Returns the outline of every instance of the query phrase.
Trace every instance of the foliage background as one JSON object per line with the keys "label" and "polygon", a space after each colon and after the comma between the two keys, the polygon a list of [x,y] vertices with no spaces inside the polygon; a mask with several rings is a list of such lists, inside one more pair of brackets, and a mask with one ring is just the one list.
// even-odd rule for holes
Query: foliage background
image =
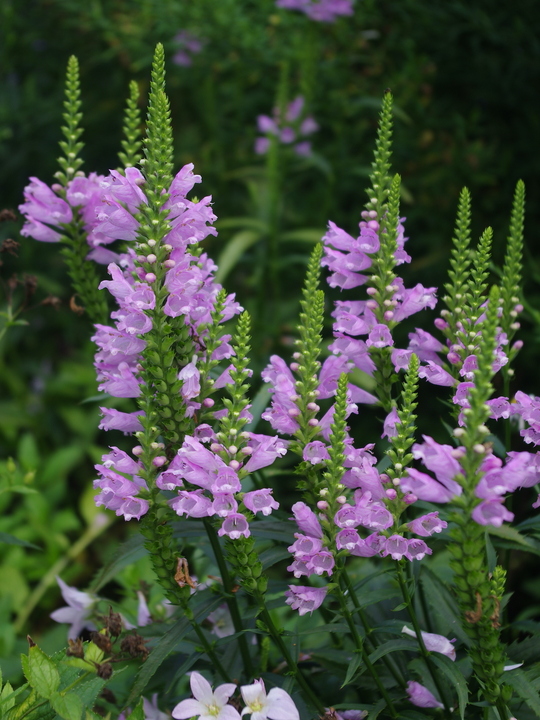
{"label": "foliage background", "polygon": [[[177,167],[191,161],[204,180],[199,195],[212,194],[219,219],[266,217],[264,161],[253,153],[257,114],[270,113],[284,67],[288,68],[289,99],[302,93],[321,128],[314,138],[314,159],[290,163],[281,188],[280,225],[288,230],[308,228],[323,232],[329,218],[353,233],[362,207],[381,94],[390,87],[397,106],[393,168],[404,177],[403,207],[414,263],[407,269],[406,284],[443,285],[458,195],[464,183],[472,190],[476,236],[488,223],[495,229],[495,264],[501,261],[513,190],[520,176],[527,186],[526,294],[530,303],[523,321],[525,347],[518,359],[515,387],[540,394],[537,366],[540,271],[534,233],[540,217],[536,146],[539,128],[540,8],[533,0],[428,3],[423,0],[357,0],[354,16],[330,25],[315,24],[298,13],[276,10],[273,0],[89,0],[4,0],[0,9],[0,207],[16,208],[31,174],[50,184],[56,166],[65,66],[71,53],[79,57],[83,95],[86,170],[104,173],[117,164],[122,110],[130,79],[137,79],[144,103],[153,48],[159,40],[173,57],[175,33],[185,28],[205,41],[191,67],[169,66],[168,83],[175,133]],[[107,542],[94,543],[66,560],[66,554],[95,518],[90,481],[105,442],[99,431],[89,323],[69,310],[70,289],[58,248],[23,238],[18,257],[3,256],[0,272],[4,286],[14,273],[36,275],[39,289],[25,316],[30,325],[11,329],[0,343],[0,490],[15,482],[40,491],[34,494],[0,493],[0,529],[42,549],[0,545],[0,656],[15,673],[18,643],[9,620],[28,603],[32,591],[55,562],[65,562],[64,579],[82,588],[88,583],[114,541],[131,531],[118,522],[108,531]],[[276,334],[268,337],[260,326],[254,345],[259,369],[272,351],[289,353],[302,277],[311,244],[292,241],[281,246],[282,293]],[[520,553],[512,554],[512,613],[534,618],[540,607],[540,581],[529,580]],[[257,253],[254,245],[233,267],[225,283],[250,310],[257,307]],[[65,627],[53,627],[47,615],[60,602],[56,588],[51,586],[23,629],[42,635],[45,649],[65,640]],[[207,251],[217,259],[239,229],[225,221],[217,239],[210,238]],[[424,393],[424,427],[441,434],[440,407]],[[112,584],[109,594],[130,594],[141,578],[137,575]],[[1,223],[0,238],[17,237],[22,221]],[[51,293],[61,299],[60,309],[38,303]],[[369,413],[358,424],[371,442]]]}

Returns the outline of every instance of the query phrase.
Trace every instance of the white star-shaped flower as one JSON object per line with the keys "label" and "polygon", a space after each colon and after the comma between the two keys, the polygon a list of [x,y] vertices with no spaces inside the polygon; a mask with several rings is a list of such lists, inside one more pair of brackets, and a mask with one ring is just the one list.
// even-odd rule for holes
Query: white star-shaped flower
{"label": "white star-shaped flower", "polygon": [[236,709],[226,703],[235,690],[237,685],[230,683],[222,684],[213,691],[211,686],[207,680],[197,672],[192,672],[190,678],[190,685],[194,698],[181,701],[172,711],[172,716],[177,720],[186,720],[196,716],[203,720],[240,720],[240,715]]}

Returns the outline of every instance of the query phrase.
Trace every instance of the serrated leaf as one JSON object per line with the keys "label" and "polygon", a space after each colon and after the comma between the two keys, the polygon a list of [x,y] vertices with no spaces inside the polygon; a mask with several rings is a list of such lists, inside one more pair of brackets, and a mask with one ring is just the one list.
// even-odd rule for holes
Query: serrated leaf
{"label": "serrated leaf", "polygon": [[0,532],[0,543],[5,543],[5,544],[21,546],[29,548],[39,550],[43,549],[34,544],[18,538],[8,533]]}
{"label": "serrated leaf", "polygon": [[461,720],[465,719],[465,711],[468,701],[468,691],[467,682],[454,662],[445,656],[436,653],[432,653],[430,658],[432,662],[440,668],[444,675],[445,679],[450,681],[454,687],[456,691],[458,699],[458,703]]}
{"label": "serrated leaf", "polygon": [[[147,684],[166,658],[193,627],[187,618],[180,618],[158,641],[138,673],[126,703],[128,705],[141,696]],[[222,597],[209,597],[205,594],[201,593],[197,606],[194,610],[194,618],[197,622],[207,617],[207,615],[222,604]],[[204,594],[207,599],[203,601]]]}
{"label": "serrated leaf", "polygon": [[20,687],[15,693],[11,685],[8,681],[1,690],[0,697],[0,717],[3,717],[5,712],[9,710],[14,706],[16,697],[21,691]]}
{"label": "serrated leaf", "polygon": [[538,691],[534,690],[525,672],[519,669],[515,669],[504,674],[504,682],[511,686],[519,696],[538,717],[540,717],[540,697]]}
{"label": "serrated leaf", "polygon": [[[77,687],[77,694],[81,701],[84,707],[89,707],[93,706],[102,690],[106,684],[107,681],[93,674],[88,680],[80,683]],[[121,673],[124,669],[115,670],[115,679]]]}
{"label": "serrated leaf", "polygon": [[356,674],[362,663],[361,653],[356,652],[353,657],[348,666],[345,678],[341,686],[340,687],[342,688],[349,684]]}
{"label": "serrated leaf", "polygon": [[60,683],[60,674],[54,662],[36,645],[29,649],[28,656],[22,656],[23,669],[27,679],[32,688],[43,698],[49,699],[58,688]]}
{"label": "serrated leaf", "polygon": [[508,525],[503,525],[500,527],[490,526],[486,527],[490,535],[506,540],[528,549],[531,552],[540,555],[540,543],[532,538],[526,537],[513,527]]}
{"label": "serrated leaf", "polygon": [[527,663],[532,662],[536,662],[540,654],[540,635],[534,635],[534,636],[526,638],[520,642],[516,641],[507,646],[507,652],[510,659],[516,662],[522,662]]}
{"label": "serrated leaf", "polygon": [[109,560],[101,569],[92,582],[90,586],[89,592],[96,593],[116,576],[121,569],[137,561],[147,553],[144,547],[144,538],[140,533],[136,533],[124,543],[118,547]]}
{"label": "serrated leaf", "polygon": [[144,710],[143,699],[141,698],[139,702],[133,711],[127,716],[126,720],[145,720],[145,715]]}
{"label": "serrated leaf", "polygon": [[65,720],[81,720],[83,709],[83,703],[78,694],[74,692],[64,693],[56,693],[51,696],[50,701],[51,705],[59,716]]}

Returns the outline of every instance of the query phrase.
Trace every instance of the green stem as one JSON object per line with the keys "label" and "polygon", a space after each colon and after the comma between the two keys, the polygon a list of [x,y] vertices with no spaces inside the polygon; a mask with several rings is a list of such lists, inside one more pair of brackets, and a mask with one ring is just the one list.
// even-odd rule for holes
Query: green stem
{"label": "green stem", "polygon": [[64,556],[58,559],[56,563],[51,567],[34,589],[26,603],[20,611],[14,623],[14,628],[16,632],[20,632],[33,610],[39,603],[42,597],[50,586],[54,583],[55,577],[61,573],[69,564],[73,560],[81,553],[116,520],[115,516],[105,515],[101,512],[100,517],[105,517],[101,525],[95,522],[89,526],[77,542],[73,544]]}
{"label": "green stem", "polygon": [[392,718],[399,718],[391,699],[386,689],[379,678],[378,674],[370,660],[362,639],[357,629],[347,605],[347,603],[340,587],[338,586],[335,591],[338,597],[342,614],[348,625],[356,647],[356,651],[361,654],[364,663],[369,673],[373,679],[380,693],[387,705],[390,714]]}
{"label": "green stem", "polygon": [[[342,571],[342,577],[359,618],[366,633],[366,641],[369,645],[372,651],[376,649],[377,645],[372,638],[373,629],[371,627],[366,614],[360,604],[357,597],[352,583],[345,568]],[[407,683],[397,667],[394,661],[385,655],[382,659],[385,665],[400,687],[406,689]]]}
{"label": "green stem", "polygon": [[321,717],[325,715],[326,711],[323,705],[310,686],[301,670],[291,655],[282,637],[280,632],[276,627],[269,612],[266,607],[264,598],[259,592],[255,596],[258,602],[260,609],[260,616],[267,627],[270,634],[279,648],[289,669],[290,672],[295,678],[306,696],[317,710]]}
{"label": "green stem", "polygon": [[[230,683],[231,679],[215,652],[198,623],[191,617],[189,617],[190,622],[198,637],[205,651],[212,663],[213,668],[216,670],[225,682]],[[188,616],[188,604],[187,603],[182,607]]]}
{"label": "green stem", "polygon": [[401,561],[396,561],[396,573],[402,594],[404,600],[416,634],[421,653],[441,699],[444,705],[446,718],[450,718],[451,710],[440,682],[423,639],[422,633],[406,582],[401,565]]}
{"label": "green stem", "polygon": [[238,635],[238,643],[243,662],[245,674],[250,679],[254,677],[254,669],[245,634],[236,596],[232,591],[233,584],[224,555],[213,525],[205,518],[203,522],[219,568],[221,577],[226,595],[225,597],[235,630]]}

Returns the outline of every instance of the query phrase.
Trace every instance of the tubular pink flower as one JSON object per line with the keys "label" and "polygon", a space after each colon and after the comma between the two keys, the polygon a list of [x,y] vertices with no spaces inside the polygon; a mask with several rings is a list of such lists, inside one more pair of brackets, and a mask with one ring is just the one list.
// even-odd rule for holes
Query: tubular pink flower
{"label": "tubular pink flower", "polygon": [[317,538],[323,538],[323,532],[318,519],[314,512],[303,502],[297,502],[292,507],[294,518],[300,530],[307,535]]}
{"label": "tubular pink flower", "polygon": [[249,524],[244,516],[238,513],[232,513],[226,517],[221,527],[218,531],[218,535],[221,536],[226,535],[233,540],[237,539],[242,536],[246,538],[250,536]]}
{"label": "tubular pink flower", "polygon": [[439,519],[439,512],[432,512],[414,519],[414,520],[408,523],[410,531],[422,537],[427,537],[435,533],[439,533],[448,526],[445,521]]}
{"label": "tubular pink flower", "polygon": [[311,613],[322,605],[327,593],[326,587],[322,588],[318,588],[302,586],[294,586],[290,585],[289,590],[285,592],[286,602],[293,610],[297,610],[301,616],[307,613]]}
{"label": "tubular pink flower", "polygon": [[407,684],[407,692],[411,703],[419,707],[430,708],[442,708],[444,707],[426,687],[414,681],[409,681]]}
{"label": "tubular pink flower", "polygon": [[248,492],[243,497],[243,502],[247,509],[254,513],[260,512],[265,516],[270,515],[272,511],[279,508],[279,503],[273,499],[272,494],[273,493],[272,489],[266,488]]}
{"label": "tubular pink flower", "polygon": [[[454,645],[444,636],[432,633],[428,633],[423,631],[421,633],[424,644],[427,650],[431,652],[437,652],[445,655],[453,661],[456,659],[456,653]],[[401,632],[415,638],[417,637],[416,632],[404,625]]]}

